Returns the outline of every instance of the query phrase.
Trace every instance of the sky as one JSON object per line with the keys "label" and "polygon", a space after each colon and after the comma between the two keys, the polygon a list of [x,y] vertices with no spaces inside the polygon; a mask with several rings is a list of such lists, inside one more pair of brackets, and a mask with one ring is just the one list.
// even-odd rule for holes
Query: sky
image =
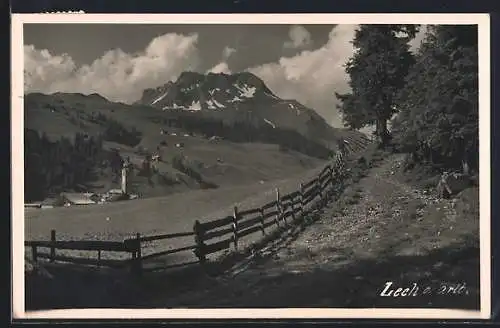
{"label": "sky", "polygon": [[[110,100],[131,103],[139,99],[144,89],[157,87],[175,79],[184,71],[237,73],[243,71],[249,71],[260,77],[277,96],[284,99],[294,99],[315,110],[332,126],[341,127],[341,118],[336,108],[337,101],[333,93],[348,91],[348,79],[343,66],[353,52],[351,41],[358,25],[147,25],[125,24],[24,24],[24,76],[26,93],[33,92],[51,93],[58,92],[98,93]],[[416,49],[423,37],[423,31],[412,42],[412,48]]]}

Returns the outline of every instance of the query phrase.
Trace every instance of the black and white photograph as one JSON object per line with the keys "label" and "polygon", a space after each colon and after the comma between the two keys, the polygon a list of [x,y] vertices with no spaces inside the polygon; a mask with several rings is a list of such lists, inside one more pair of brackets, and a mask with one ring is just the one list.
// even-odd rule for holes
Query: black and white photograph
{"label": "black and white photograph", "polygon": [[85,309],[227,309],[348,309],[354,317],[359,309],[392,309],[395,317],[406,309],[463,311],[475,316],[489,305],[489,263],[482,263],[489,218],[489,85],[479,73],[489,71],[489,35],[488,15],[473,15],[454,22],[451,14],[436,18],[391,15],[341,19],[294,19],[292,15],[248,19],[226,23],[213,20],[154,19],[129,23],[123,18],[86,20],[87,14],[46,15],[20,23],[16,80],[21,89],[14,93],[13,119],[13,153],[18,178],[13,184],[24,204],[11,219],[21,232],[15,261],[24,264],[24,312]]}

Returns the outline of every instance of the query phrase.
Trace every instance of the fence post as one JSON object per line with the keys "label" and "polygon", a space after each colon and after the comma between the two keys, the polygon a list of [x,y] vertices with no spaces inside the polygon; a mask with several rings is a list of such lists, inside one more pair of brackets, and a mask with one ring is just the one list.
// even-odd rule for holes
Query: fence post
{"label": "fence post", "polygon": [[330,164],[329,168],[330,184],[329,183],[328,193],[328,197],[331,199],[333,195],[334,179],[334,173],[333,168]]}
{"label": "fence post", "polygon": [[340,190],[343,190],[344,176],[344,167],[343,158],[340,153],[337,168],[337,173],[336,171]]}
{"label": "fence post", "polygon": [[131,253],[131,256],[129,269],[131,274],[134,274],[135,272],[136,261],[137,255],[137,251],[135,243],[135,239],[131,238],[129,239],[125,239],[124,242],[124,246],[126,247],[127,251]]}
{"label": "fence post", "polygon": [[38,253],[37,252],[37,246],[34,244],[32,244],[32,254],[33,262],[37,262]]}
{"label": "fence post", "polygon": [[302,218],[304,215],[304,187],[303,183],[301,183],[299,184],[300,198],[300,211]]}
{"label": "fence post", "polygon": [[51,230],[51,240],[50,257],[50,262],[54,262],[55,260],[55,255],[56,257],[55,251],[56,233],[55,229]]}
{"label": "fence post", "polygon": [[261,206],[261,208],[259,208],[260,221],[261,229],[263,235],[266,235],[264,224],[264,210]]}
{"label": "fence post", "polygon": [[201,265],[204,265],[206,262],[205,246],[203,236],[204,232],[200,223],[197,219],[194,225],[193,230],[195,234],[195,242],[197,246],[195,253],[199,260]]}
{"label": "fence post", "polygon": [[328,180],[329,176],[330,166],[327,166],[328,169],[326,170],[324,175],[325,181],[322,188],[323,188],[323,194],[324,202],[323,206],[326,206],[328,202],[329,190],[329,185]]}
{"label": "fence post", "polygon": [[321,199],[322,199],[321,195],[320,180],[318,175],[315,179],[316,198],[317,197],[321,198],[318,200],[320,201],[316,201],[316,208],[320,208],[321,206]]}
{"label": "fence post", "polygon": [[325,190],[322,181],[322,175],[318,176],[320,201],[320,206],[323,207],[324,207],[326,203],[325,198]]}
{"label": "fence post", "polygon": [[237,206],[234,206],[233,217],[233,224],[232,222],[233,232],[234,244],[235,250],[238,250],[238,210]]}
{"label": "fence post", "polygon": [[336,199],[339,192],[339,175],[337,167],[334,166],[333,169],[333,177],[332,186],[333,194],[335,198]]}
{"label": "fence post", "polygon": [[278,228],[280,226],[279,224],[281,217],[281,202],[279,188],[276,188],[276,206],[277,212],[275,217],[275,221]]}
{"label": "fence post", "polygon": [[136,247],[136,251],[137,255],[135,261],[136,259],[136,264],[135,264],[138,276],[142,274],[142,259],[141,246],[140,233],[137,233],[136,235],[136,239],[135,243]]}
{"label": "fence post", "polygon": [[282,203],[280,198],[281,206],[281,218],[283,221],[285,226],[289,225],[286,219],[286,213],[288,209],[289,205],[286,201],[283,205],[283,201]]}

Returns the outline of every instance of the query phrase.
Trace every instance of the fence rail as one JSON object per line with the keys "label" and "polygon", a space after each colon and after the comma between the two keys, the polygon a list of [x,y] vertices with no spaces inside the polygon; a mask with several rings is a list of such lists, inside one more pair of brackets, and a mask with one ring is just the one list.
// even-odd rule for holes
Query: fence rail
{"label": "fence rail", "polygon": [[[140,252],[139,247],[141,246],[136,243],[131,243],[108,241],[93,240],[77,241],[56,241],[56,230],[51,230],[51,241],[25,241],[24,245],[31,248],[32,257],[35,262],[39,259],[47,259],[51,262],[65,262],[78,264],[113,267],[120,267],[126,265],[128,261],[108,259],[101,259],[101,252],[123,252],[133,254]],[[97,251],[97,258],[90,258],[76,257],[61,255],[57,255],[56,250],[69,250],[92,251]],[[40,249],[46,249],[50,249],[50,253],[40,252]]]}
{"label": "fence rail", "polygon": [[[140,240],[142,242],[154,241],[159,240],[176,238],[180,237],[193,236],[195,232],[182,232],[180,233],[176,233],[166,234],[151,236],[141,237]],[[129,240],[137,240],[135,239],[129,239],[125,241],[125,242]]]}
{"label": "fence rail", "polygon": [[24,246],[35,247],[40,247],[61,249],[68,250],[76,250],[99,251],[97,250],[105,251],[122,252],[126,252],[130,251],[127,245],[122,242],[98,241],[26,241]]}
{"label": "fence rail", "polygon": [[[276,199],[260,207],[242,210],[235,206],[233,215],[204,222],[195,221],[193,231],[146,236],[137,235],[133,238],[129,238],[122,241],[56,241],[56,230],[51,230],[51,241],[25,241],[25,247],[31,247],[33,260],[37,261],[40,257],[52,261],[69,262],[81,264],[114,267],[130,267],[131,271],[138,273],[185,266],[198,263],[203,264],[207,261],[207,256],[233,247],[236,251],[242,239],[256,233],[266,235],[271,228],[291,224],[286,220],[291,217],[293,221],[302,218],[308,207],[315,202],[319,207],[326,202],[327,197],[334,189],[335,185],[341,177],[337,174],[344,168],[344,155],[338,152],[336,157],[320,171],[318,175],[309,181],[300,184],[298,190],[292,192],[285,195],[280,195],[280,191],[276,188]],[[142,254],[142,243],[187,237],[194,237],[194,244],[145,255]],[[197,260],[149,268],[143,268],[143,262],[147,260],[186,251],[193,251]],[[65,256],[56,254],[56,250],[74,250],[97,251],[97,259]],[[130,259],[120,260],[101,259],[101,252],[124,252],[130,254]],[[357,149],[363,149],[370,141],[368,140],[349,140],[348,153]],[[50,253],[39,252],[39,248],[50,248]]]}

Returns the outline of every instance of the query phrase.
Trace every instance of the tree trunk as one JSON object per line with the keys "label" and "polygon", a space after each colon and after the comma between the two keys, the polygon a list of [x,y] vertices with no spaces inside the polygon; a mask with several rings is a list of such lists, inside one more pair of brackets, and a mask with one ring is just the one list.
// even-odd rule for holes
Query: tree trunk
{"label": "tree trunk", "polygon": [[464,158],[462,161],[462,173],[467,176],[469,176],[470,172],[470,169],[469,164],[467,160],[467,159]]}
{"label": "tree trunk", "polygon": [[381,148],[383,148],[388,145],[389,141],[390,141],[391,137],[387,128],[387,120],[385,119],[377,119],[376,124],[376,134],[380,149]]}

